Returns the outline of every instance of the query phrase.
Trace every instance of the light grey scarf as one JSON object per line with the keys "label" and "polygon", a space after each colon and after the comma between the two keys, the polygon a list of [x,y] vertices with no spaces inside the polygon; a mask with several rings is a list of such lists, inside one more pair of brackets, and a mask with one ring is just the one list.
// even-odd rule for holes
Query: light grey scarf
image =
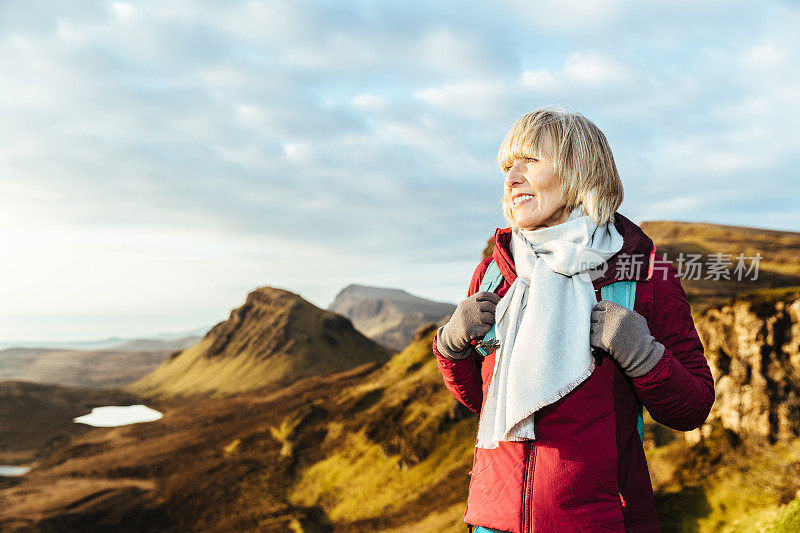
{"label": "light grey scarf", "polygon": [[591,279],[603,270],[607,260],[622,248],[623,239],[612,223],[598,226],[578,205],[563,223],[535,230],[512,229],[511,246],[517,277],[498,304],[495,311],[496,335],[500,342],[496,355],[493,375],[480,418],[476,447],[496,448],[499,441],[516,441],[534,439],[533,415],[537,410],[560,399],[591,375],[595,367],[589,342],[591,310],[597,302]]}

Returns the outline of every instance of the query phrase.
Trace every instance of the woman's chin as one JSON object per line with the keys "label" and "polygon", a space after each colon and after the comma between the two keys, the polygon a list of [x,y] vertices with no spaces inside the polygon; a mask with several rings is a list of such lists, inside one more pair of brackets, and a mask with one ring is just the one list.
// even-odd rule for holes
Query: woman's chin
{"label": "woman's chin", "polygon": [[523,229],[536,229],[543,226],[543,223],[540,217],[535,217],[528,216],[524,217],[516,217],[516,220],[519,227]]}

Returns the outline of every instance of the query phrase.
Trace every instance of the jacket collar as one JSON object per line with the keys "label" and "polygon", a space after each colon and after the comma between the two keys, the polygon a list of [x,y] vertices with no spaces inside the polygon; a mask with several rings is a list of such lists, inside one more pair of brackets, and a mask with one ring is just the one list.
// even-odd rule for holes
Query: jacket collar
{"label": "jacket collar", "polygon": [[[643,231],[640,227],[616,211],[614,217],[614,225],[623,238],[623,245],[620,251],[608,260],[608,267],[603,275],[594,280],[594,286],[600,287],[616,281],[627,280],[648,280],[652,275],[655,252],[655,246],[652,240]],[[494,250],[492,255],[499,268],[502,275],[511,284],[516,278],[516,271],[510,251],[511,227],[496,229],[494,237]]]}

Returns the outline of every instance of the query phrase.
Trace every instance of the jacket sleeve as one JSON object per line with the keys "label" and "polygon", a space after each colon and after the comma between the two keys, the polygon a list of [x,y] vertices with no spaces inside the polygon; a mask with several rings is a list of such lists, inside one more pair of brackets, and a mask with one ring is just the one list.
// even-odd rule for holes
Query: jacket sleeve
{"label": "jacket sleeve", "polygon": [[[437,336],[434,336],[432,346],[433,352],[436,357],[438,366],[443,376],[445,386],[458,401],[475,413],[479,413],[482,405],[482,382],[481,371],[482,359],[474,349],[470,350],[470,356],[460,360],[452,360],[443,356],[437,349]],[[483,260],[474,271],[469,287],[467,297],[478,292],[483,276],[491,261],[491,257]],[[473,347],[477,345],[478,339],[471,341]]]}
{"label": "jacket sleeve", "polygon": [[681,431],[689,431],[701,426],[707,418],[715,399],[714,381],[704,354],[704,349],[696,330],[691,314],[690,307],[676,270],[670,263],[666,263],[662,272],[655,274],[652,280],[654,300],[650,330],[654,338],[665,346],[664,354],[654,368],[644,375],[632,379],[635,391],[654,420],[668,427]]}

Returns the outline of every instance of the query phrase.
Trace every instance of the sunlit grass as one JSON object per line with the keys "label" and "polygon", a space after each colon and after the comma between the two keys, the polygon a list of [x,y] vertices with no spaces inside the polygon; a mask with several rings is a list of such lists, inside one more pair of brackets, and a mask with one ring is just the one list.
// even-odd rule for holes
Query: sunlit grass
{"label": "sunlit grass", "polygon": [[407,524],[399,528],[395,528],[382,530],[382,533],[405,533],[411,531],[415,533],[463,533],[466,529],[465,524],[462,519],[465,509],[465,503],[457,503],[441,510],[432,512],[419,522]]}
{"label": "sunlit grass", "polygon": [[380,446],[368,440],[362,432],[347,435],[346,443],[336,453],[306,469],[302,474],[290,494],[290,502],[297,505],[319,505],[323,507],[331,520],[348,522],[377,516],[392,508],[401,508],[408,501],[416,498],[420,492],[442,480],[454,469],[463,469],[465,484],[469,479],[467,474],[472,460],[475,426],[475,420],[467,419],[456,423],[438,437],[434,451],[423,461],[405,470],[399,468],[399,454],[386,458]]}
{"label": "sunlit grass", "polygon": [[776,533],[795,533],[800,531],[800,496],[785,505],[778,507],[772,507],[755,511],[742,518],[730,526],[719,530],[724,533],[749,533],[753,532]]}
{"label": "sunlit grass", "polygon": [[734,523],[752,520],[767,520],[769,516],[776,517],[780,507],[780,499],[786,497],[787,490],[793,492],[800,489],[800,481],[795,479],[796,470],[787,466],[800,464],[800,438],[787,442],[780,442],[759,452],[739,457],[729,466],[722,468],[707,480],[706,494],[712,512],[698,521],[702,531],[717,531]]}

